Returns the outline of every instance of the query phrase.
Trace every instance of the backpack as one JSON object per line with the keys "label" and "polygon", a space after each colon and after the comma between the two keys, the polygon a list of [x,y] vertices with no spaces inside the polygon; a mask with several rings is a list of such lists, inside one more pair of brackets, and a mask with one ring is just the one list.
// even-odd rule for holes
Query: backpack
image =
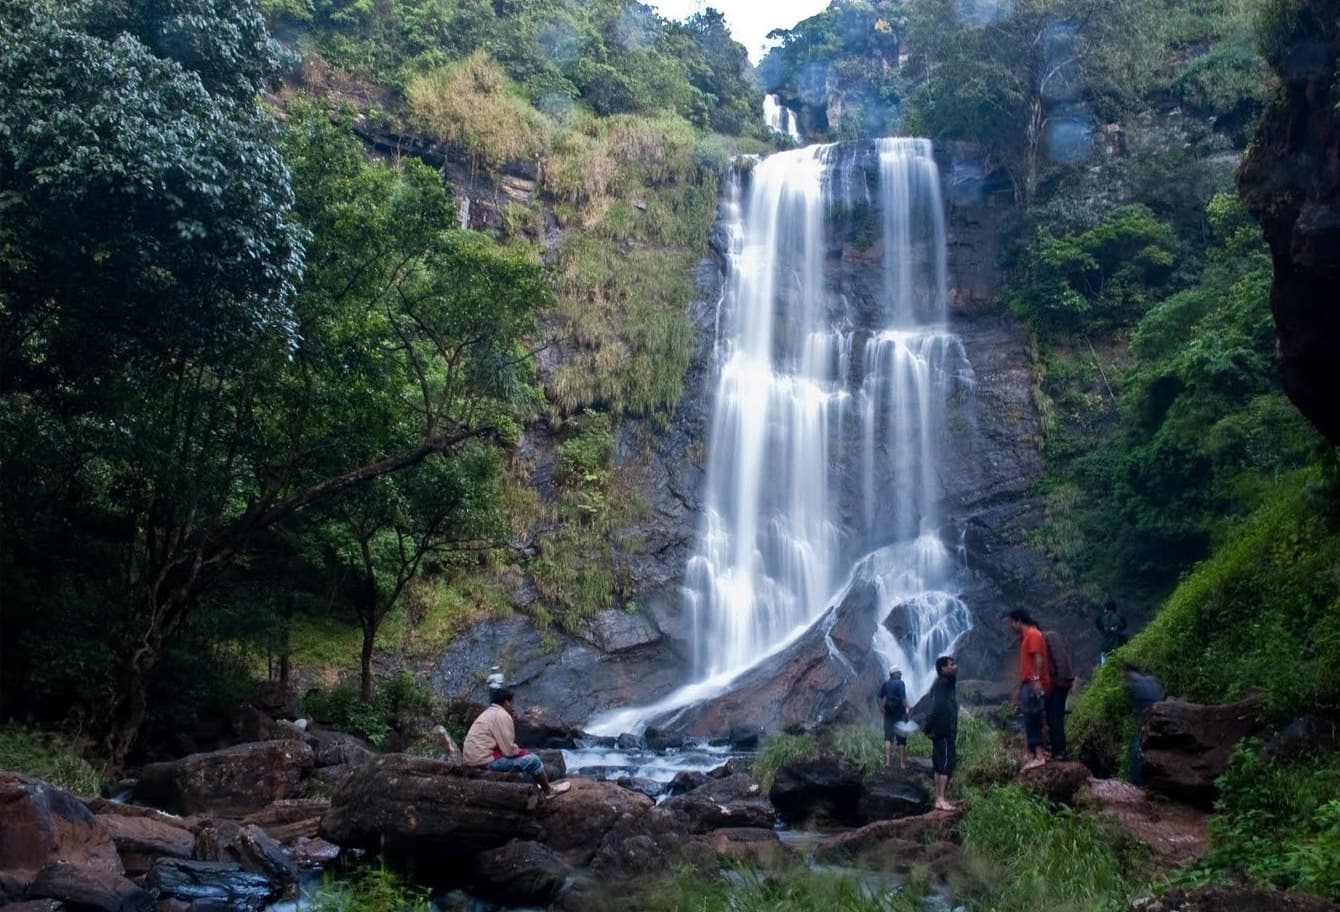
{"label": "backpack", "polygon": [[1076,678],[1070,654],[1060,634],[1055,631],[1043,631],[1043,636],[1046,643],[1050,677],[1053,682],[1065,686],[1070,686]]}

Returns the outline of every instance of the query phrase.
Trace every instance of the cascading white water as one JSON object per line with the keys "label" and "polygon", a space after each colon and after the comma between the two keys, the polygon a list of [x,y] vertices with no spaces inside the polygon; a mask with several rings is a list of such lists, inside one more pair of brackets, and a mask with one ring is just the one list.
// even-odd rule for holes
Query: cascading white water
{"label": "cascading white water", "polygon": [[764,119],[767,126],[773,131],[787,136],[798,145],[803,141],[799,132],[796,114],[789,108],[782,104],[780,97],[772,93],[764,96]]}
{"label": "cascading white water", "polygon": [[[694,682],[652,707],[617,711],[589,722],[590,731],[613,734],[720,691],[731,678],[776,651],[817,620],[857,576],[873,583],[879,595],[876,641],[871,645],[885,661],[901,667],[914,700],[930,685],[935,658],[970,627],[969,613],[953,593],[957,563],[941,538],[940,456],[947,400],[972,385],[972,373],[959,339],[947,330],[944,220],[939,181],[929,141],[899,138],[870,143],[825,145],[778,153],[734,174],[723,209],[729,241],[727,283],[718,318],[718,374],[700,541],[685,573],[685,600],[693,622]],[[880,282],[860,284],[855,272],[835,269],[845,244],[848,255],[881,263]]]}

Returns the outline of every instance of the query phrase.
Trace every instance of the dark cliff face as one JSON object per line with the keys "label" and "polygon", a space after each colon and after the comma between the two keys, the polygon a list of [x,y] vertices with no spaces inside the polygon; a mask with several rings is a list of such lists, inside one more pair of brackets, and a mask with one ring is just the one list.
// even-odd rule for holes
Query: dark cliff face
{"label": "dark cliff face", "polygon": [[1270,303],[1278,334],[1283,386],[1288,396],[1332,443],[1340,443],[1340,400],[1331,394],[1336,346],[1340,343],[1340,164],[1340,134],[1337,129],[1340,88],[1336,84],[1336,64],[1340,46],[1340,17],[1334,0],[1303,0],[1293,21],[1270,26],[1271,63],[1280,79],[1279,90],[1260,122],[1249,153],[1238,174],[1238,185],[1249,210],[1261,224],[1273,257],[1274,275]]}
{"label": "dark cliff face", "polygon": [[[1020,322],[991,303],[1000,278],[996,268],[998,220],[1009,200],[993,191],[986,166],[973,160],[971,149],[937,149],[947,199],[951,328],[961,339],[977,380],[974,391],[951,402],[944,445],[945,541],[961,546],[968,568],[963,596],[977,624],[957,648],[966,678],[1002,677],[1012,659],[1015,640],[996,619],[1010,608],[1028,608],[1069,636],[1078,661],[1096,660],[1097,644],[1069,589],[1051,578],[1049,558],[1032,540],[1046,515],[1034,486],[1043,469],[1041,429],[1033,395],[1034,376],[1027,332]],[[593,618],[581,636],[540,638],[522,618],[486,622],[451,645],[436,664],[432,679],[441,692],[483,699],[480,669],[501,661],[526,706],[545,706],[569,724],[579,725],[598,711],[617,706],[652,702],[687,681],[690,631],[680,588],[697,533],[711,408],[716,307],[721,291],[724,239],[713,237],[718,255],[704,258],[699,267],[695,351],[678,407],[666,426],[635,420],[619,428],[617,460],[653,505],[649,516],[635,529],[619,530],[638,547],[615,549],[621,577],[635,581],[634,611],[612,610]],[[680,715],[669,726],[695,734],[719,734],[734,728],[769,729],[831,715],[846,704],[858,713],[874,708],[871,697],[884,674],[870,648],[873,614],[860,587],[808,635],[771,661],[748,673],[736,689]],[[846,288],[876,287],[879,265],[863,250],[847,245],[832,251],[833,280]],[[847,661],[832,662],[835,642]]]}

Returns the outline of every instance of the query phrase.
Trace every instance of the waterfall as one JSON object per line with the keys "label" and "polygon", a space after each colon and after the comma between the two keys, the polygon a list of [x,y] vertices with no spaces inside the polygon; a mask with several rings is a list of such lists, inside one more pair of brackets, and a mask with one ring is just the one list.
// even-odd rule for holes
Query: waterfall
{"label": "waterfall", "polygon": [[[947,402],[972,388],[973,374],[960,341],[947,327],[945,229],[939,177],[928,140],[897,138],[874,142],[824,145],[782,152],[734,171],[726,190],[727,281],[717,320],[718,377],[708,455],[704,508],[696,551],[686,569],[683,599],[693,623],[693,683],[653,706],[615,712],[591,721],[591,731],[621,731],[724,689],[731,678],[786,645],[821,617],[855,578],[873,583],[878,594],[878,632],[871,646],[887,666],[901,666],[913,700],[930,685],[935,655],[948,650],[970,625],[969,613],[954,593],[959,562],[942,537],[940,470]],[[836,267],[849,258],[866,264],[870,282]]]}
{"label": "waterfall", "polygon": [[803,141],[799,132],[796,114],[789,108],[782,104],[778,95],[769,94],[764,97],[763,105],[765,124],[773,131],[787,136],[798,145]]}

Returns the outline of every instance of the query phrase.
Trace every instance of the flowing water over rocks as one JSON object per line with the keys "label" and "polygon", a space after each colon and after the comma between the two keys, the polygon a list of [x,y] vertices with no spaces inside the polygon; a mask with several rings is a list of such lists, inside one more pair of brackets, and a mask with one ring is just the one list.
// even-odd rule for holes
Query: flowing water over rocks
{"label": "flowing water over rocks", "polygon": [[[877,681],[879,665],[901,666],[914,699],[930,684],[934,656],[949,649],[972,624],[960,588],[959,530],[944,527],[941,473],[949,400],[972,396],[975,380],[961,341],[948,327],[945,219],[938,169],[928,140],[898,139],[807,147],[749,163],[733,172],[726,196],[727,282],[717,315],[717,379],[701,528],[684,582],[695,681],[653,706],[619,711],[592,720],[591,730],[609,735],[652,722],[704,735],[726,719],[701,707],[740,688],[740,675],[768,718],[733,705],[735,723],[765,727],[822,714],[860,677]],[[869,262],[878,282],[858,282],[833,266],[845,252]],[[812,679],[809,689],[795,687],[798,661]],[[846,647],[832,633],[840,627],[848,632]]]}

